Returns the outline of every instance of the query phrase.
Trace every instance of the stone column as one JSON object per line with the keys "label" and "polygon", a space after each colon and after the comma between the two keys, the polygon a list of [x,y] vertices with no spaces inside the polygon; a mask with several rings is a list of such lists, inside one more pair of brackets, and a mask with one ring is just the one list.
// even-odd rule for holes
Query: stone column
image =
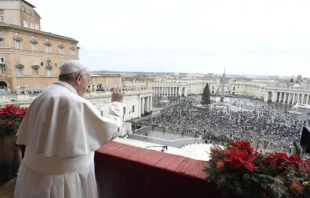
{"label": "stone column", "polygon": [[153,111],[152,110],[152,96],[149,96],[149,112]]}
{"label": "stone column", "polygon": [[138,117],[141,117],[141,105],[142,107],[141,102],[141,97],[139,97],[138,100],[137,110],[138,112]]}
{"label": "stone column", "polygon": [[276,91],[275,91],[271,93],[274,94],[272,96],[272,100],[271,98],[272,102],[275,102],[276,100]]}
{"label": "stone column", "polygon": [[297,102],[299,105],[299,100],[300,94],[298,92],[297,97]]}
{"label": "stone column", "polygon": [[144,114],[144,107],[145,101],[143,96],[141,99],[141,114]]}
{"label": "stone column", "polygon": [[283,101],[283,92],[280,92],[280,101]]}
{"label": "stone column", "polygon": [[308,93],[307,99],[307,103],[305,104],[309,105],[309,99],[310,95]]}
{"label": "stone column", "polygon": [[147,108],[146,111],[149,112],[149,104],[150,100],[149,102],[149,97],[146,97],[146,104]]}

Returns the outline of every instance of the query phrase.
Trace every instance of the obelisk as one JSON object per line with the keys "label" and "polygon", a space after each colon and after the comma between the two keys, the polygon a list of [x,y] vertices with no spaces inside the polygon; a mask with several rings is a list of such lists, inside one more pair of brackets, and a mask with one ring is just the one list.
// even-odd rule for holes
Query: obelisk
{"label": "obelisk", "polygon": [[222,88],[221,93],[220,102],[224,102],[224,91],[225,77],[225,68],[224,71],[222,81]]}

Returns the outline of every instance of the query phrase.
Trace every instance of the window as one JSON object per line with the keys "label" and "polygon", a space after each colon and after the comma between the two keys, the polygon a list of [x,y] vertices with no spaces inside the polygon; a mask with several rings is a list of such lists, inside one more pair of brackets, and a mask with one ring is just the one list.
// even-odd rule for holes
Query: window
{"label": "window", "polygon": [[2,38],[0,38],[0,47],[4,47],[4,39]]}
{"label": "window", "polygon": [[35,28],[34,23],[30,23],[30,28],[33,29]]}
{"label": "window", "polygon": [[64,49],[60,48],[59,48],[59,52],[60,54],[64,54]]}
{"label": "window", "polygon": [[47,69],[47,76],[51,76],[51,69]]}
{"label": "window", "polygon": [[42,62],[40,64],[42,68],[44,66],[44,62]]}
{"label": "window", "polygon": [[6,72],[5,66],[1,66],[1,70],[3,76],[4,74],[5,76]]}
{"label": "window", "polygon": [[19,40],[15,40],[15,48],[17,49],[21,49],[22,45],[21,47],[21,41]]}
{"label": "window", "polygon": [[39,25],[37,24],[35,24],[35,29],[38,30],[39,30]]}
{"label": "window", "polygon": [[31,43],[32,49],[32,51],[38,51],[38,45],[35,43]]}
{"label": "window", "polygon": [[37,77],[38,73],[38,68],[34,68],[33,71],[35,76],[36,75]]}
{"label": "window", "polygon": [[32,15],[32,11],[30,9],[28,12],[29,15]]}
{"label": "window", "polygon": [[0,59],[0,63],[4,63],[4,58],[2,56]]}
{"label": "window", "polygon": [[46,53],[51,53],[51,46],[46,46]]}
{"label": "window", "polygon": [[24,13],[25,11],[25,7],[23,5],[22,10]]}
{"label": "window", "polygon": [[75,56],[75,50],[71,50],[71,56]]}
{"label": "window", "polygon": [[126,107],[123,107],[123,115],[127,114],[126,113]]}
{"label": "window", "polygon": [[57,67],[59,65],[56,63],[54,63],[54,67]]}
{"label": "window", "polygon": [[23,74],[23,68],[17,68],[17,76],[22,76]]}
{"label": "window", "polygon": [[0,22],[3,23],[4,23],[4,16],[1,16]]}
{"label": "window", "polygon": [[135,111],[135,105],[133,105],[132,108],[132,113],[136,112]]}
{"label": "window", "polygon": [[25,19],[24,21],[23,19],[24,27],[28,27],[28,23]]}

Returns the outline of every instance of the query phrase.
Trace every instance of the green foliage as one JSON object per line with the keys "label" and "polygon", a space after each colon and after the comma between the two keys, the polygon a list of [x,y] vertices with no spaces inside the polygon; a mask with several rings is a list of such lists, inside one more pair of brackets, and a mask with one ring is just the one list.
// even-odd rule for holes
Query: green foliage
{"label": "green foliage", "polygon": [[201,104],[211,104],[210,95],[210,91],[208,83],[207,83],[205,87],[204,88],[202,96]]}

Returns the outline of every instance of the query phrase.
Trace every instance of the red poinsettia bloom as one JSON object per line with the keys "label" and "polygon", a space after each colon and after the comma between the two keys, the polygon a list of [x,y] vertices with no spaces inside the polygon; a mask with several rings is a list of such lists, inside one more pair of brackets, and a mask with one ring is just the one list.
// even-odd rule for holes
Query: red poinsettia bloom
{"label": "red poinsettia bloom", "polygon": [[29,108],[24,108],[17,106],[19,105],[7,104],[5,107],[1,107],[0,110],[0,136],[10,135],[14,135],[16,132],[20,124],[28,109]]}
{"label": "red poinsettia bloom", "polygon": [[289,156],[285,153],[272,153],[267,156],[263,162],[266,164],[270,163],[272,168],[275,169],[280,169],[284,168],[285,165],[298,165],[302,166],[305,165],[303,160],[299,157],[294,154],[290,156]]}
{"label": "red poinsettia bloom", "polygon": [[288,161],[291,163],[297,163],[298,164],[302,163],[302,159],[294,154],[292,154],[292,155],[288,157]]}
{"label": "red poinsettia bloom", "polygon": [[254,171],[255,166],[252,162],[256,159],[257,156],[256,155],[252,155],[246,150],[238,151],[233,147],[229,150],[225,150],[224,152],[230,157],[227,157],[223,160],[227,161],[232,169],[238,169],[242,167],[243,167],[252,172]]}
{"label": "red poinsettia bloom", "polygon": [[254,151],[254,150],[251,146],[249,142],[241,141],[239,142],[232,142],[231,141],[230,146],[235,148],[240,151],[245,150],[247,150],[251,155]]}

